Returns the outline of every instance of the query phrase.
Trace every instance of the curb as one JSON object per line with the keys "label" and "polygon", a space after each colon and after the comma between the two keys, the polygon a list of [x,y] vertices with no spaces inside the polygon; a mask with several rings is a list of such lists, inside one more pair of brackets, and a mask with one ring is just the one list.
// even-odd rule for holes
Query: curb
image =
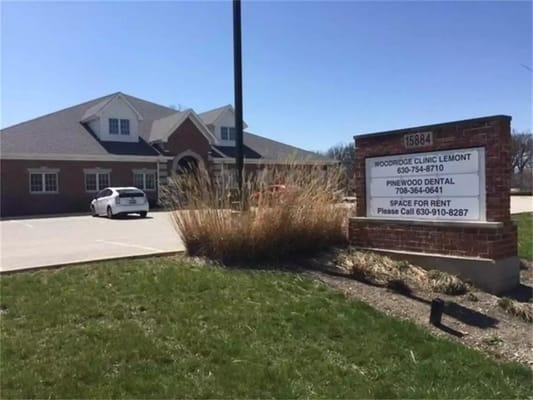
{"label": "curb", "polygon": [[35,272],[40,270],[57,269],[73,266],[88,264],[93,264],[101,262],[112,261],[117,260],[138,259],[154,257],[163,257],[181,254],[185,254],[185,250],[173,250],[175,251],[156,252],[134,255],[118,256],[87,260],[80,260],[67,262],[59,264],[53,264],[31,267],[8,270],[0,270],[0,276],[28,272]]}

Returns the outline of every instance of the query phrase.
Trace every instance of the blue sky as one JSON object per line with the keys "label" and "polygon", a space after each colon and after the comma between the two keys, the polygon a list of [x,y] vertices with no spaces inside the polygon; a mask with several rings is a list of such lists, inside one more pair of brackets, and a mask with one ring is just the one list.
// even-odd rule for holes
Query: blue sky
{"label": "blue sky", "polygon": [[[513,118],[513,129],[532,130],[532,72],[525,67],[532,68],[532,2],[249,2],[242,4],[243,22],[244,115],[250,131],[308,149],[321,150],[337,143],[350,141],[355,134],[496,114],[510,114]],[[233,102],[232,2],[198,2],[87,2],[54,3],[2,2],[1,30],[1,127],[7,126],[119,90],[161,104],[195,108],[199,112]]]}

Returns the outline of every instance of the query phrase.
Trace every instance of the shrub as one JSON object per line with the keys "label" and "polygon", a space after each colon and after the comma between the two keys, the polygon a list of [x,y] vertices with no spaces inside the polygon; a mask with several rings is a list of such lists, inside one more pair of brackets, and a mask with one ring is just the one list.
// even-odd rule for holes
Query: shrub
{"label": "shrub", "polygon": [[189,255],[205,257],[225,263],[239,263],[249,261],[271,261],[318,251],[327,247],[345,243],[346,238],[344,226],[347,210],[339,204],[340,167],[328,167],[327,171],[320,166],[303,166],[289,163],[280,168],[266,167],[253,174],[247,175],[244,180],[242,204],[236,196],[236,191],[230,180],[215,182],[204,168],[192,173],[182,173],[170,178],[162,194],[163,203],[172,210],[173,219]]}

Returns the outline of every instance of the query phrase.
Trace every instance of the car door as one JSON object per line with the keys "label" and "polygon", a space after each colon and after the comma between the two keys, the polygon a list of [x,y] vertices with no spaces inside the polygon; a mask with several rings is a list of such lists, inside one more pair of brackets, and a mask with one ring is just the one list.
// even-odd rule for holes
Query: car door
{"label": "car door", "polygon": [[105,209],[103,206],[103,201],[106,190],[104,189],[97,193],[96,197],[95,198],[95,208],[96,212],[98,215],[102,215],[105,211]]}
{"label": "car door", "polygon": [[99,199],[101,212],[102,214],[106,214],[107,210],[107,206],[108,206],[113,195],[113,191],[111,189],[107,188],[102,191],[102,197],[103,198]]}

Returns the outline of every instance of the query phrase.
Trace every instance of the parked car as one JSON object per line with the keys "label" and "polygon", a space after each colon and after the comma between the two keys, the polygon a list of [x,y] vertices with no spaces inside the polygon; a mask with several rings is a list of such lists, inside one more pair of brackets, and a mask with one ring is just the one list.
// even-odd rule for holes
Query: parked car
{"label": "parked car", "polygon": [[92,201],[90,207],[92,215],[97,216],[107,215],[108,219],[118,215],[123,215],[137,213],[143,218],[147,215],[149,208],[149,203],[145,193],[141,190],[135,187],[109,187],[100,191]]}

